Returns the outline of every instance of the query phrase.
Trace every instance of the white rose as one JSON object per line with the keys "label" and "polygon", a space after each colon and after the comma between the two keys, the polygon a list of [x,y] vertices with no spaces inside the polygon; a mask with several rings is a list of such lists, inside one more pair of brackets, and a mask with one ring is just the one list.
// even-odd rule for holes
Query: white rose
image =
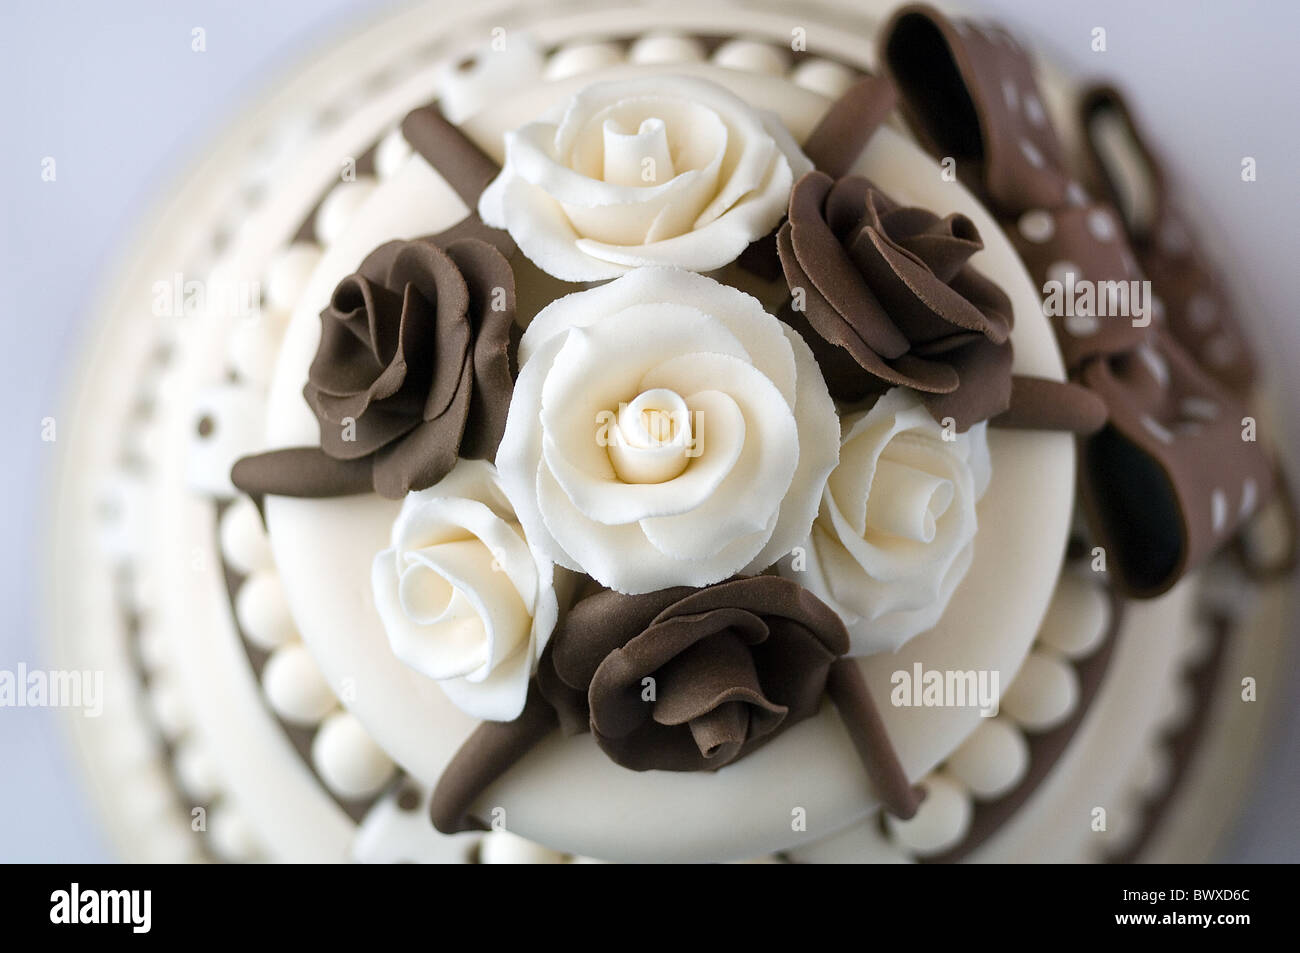
{"label": "white rose", "polygon": [[519,345],[521,367],[497,459],[502,481],[530,541],[557,564],[587,573],[603,584],[625,593],[642,593],[676,585],[704,586],[739,572],[757,572],[769,566],[808,534],[826,478],[838,459],[839,423],[822,376],[806,344],[750,296],[704,276],[675,269],[637,269],[606,285],[558,299],[537,314]]}
{"label": "white rose", "polygon": [[473,717],[499,721],[514,720],[524,707],[528,683],[558,618],[553,565],[530,549],[503,492],[495,468],[482,461],[462,460],[438,485],[407,495],[392,531],[392,546],[376,555],[371,571],[375,602],[394,654],[408,666],[437,681],[455,704]]}
{"label": "white rose", "polygon": [[589,85],[549,116],[506,134],[504,169],[480,197],[479,214],[487,224],[507,230],[526,256],[551,275],[571,282],[614,278],[637,266],[666,265],[706,272],[730,263],[752,242],[770,232],[784,216],[793,181],[813,167],[777,117],[756,110],[724,88],[705,80],[678,76],[657,76]]}
{"label": "white rose", "polygon": [[869,411],[844,416],[840,463],[827,481],[818,515],[803,555],[807,565],[801,568],[798,556],[783,561],[780,572],[800,582],[841,614],[850,632],[853,656],[898,650],[910,638],[935,626],[971,563],[977,523],[975,508],[992,476],[984,422],[961,434],[944,432],[914,392],[898,387],[884,394]]}

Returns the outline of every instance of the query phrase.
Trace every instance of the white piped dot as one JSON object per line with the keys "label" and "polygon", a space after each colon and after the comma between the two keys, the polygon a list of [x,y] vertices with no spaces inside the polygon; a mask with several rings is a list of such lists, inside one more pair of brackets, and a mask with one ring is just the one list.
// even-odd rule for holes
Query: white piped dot
{"label": "white piped dot", "polygon": [[817,58],[803,59],[792,73],[791,78],[796,85],[819,93],[831,99],[836,99],[851,87],[855,80],[855,75],[850,69],[833,61]]}
{"label": "white piped dot", "polygon": [[1038,635],[1038,641],[1072,659],[1085,657],[1098,648],[1112,624],[1112,604],[1105,591],[1088,578],[1064,573],[1059,580]]}
{"label": "white piped dot", "polygon": [[1217,487],[1211,494],[1211,523],[1213,532],[1219,533],[1226,527],[1228,514],[1228,502],[1225,492]]}
{"label": "white piped dot", "polygon": [[992,799],[1005,794],[1023,778],[1029,763],[1028,745],[1023,735],[1011,720],[1005,718],[986,718],[947,761],[947,771],[968,787],[977,798]]}
{"label": "white piped dot", "polygon": [[174,763],[177,775],[186,794],[198,802],[207,802],[212,800],[218,792],[218,778],[215,763],[205,750],[196,743],[183,743],[177,752]]}
{"label": "white piped dot", "polygon": [[261,571],[248,577],[238,591],[235,601],[236,617],[241,629],[250,641],[262,648],[270,650],[296,639],[297,633],[277,574],[273,571]]}
{"label": "white piped dot", "polygon": [[1029,731],[1045,731],[1061,723],[1075,709],[1079,694],[1077,676],[1073,667],[1054,656],[1041,651],[1033,651],[1026,659],[1020,671],[1003,697],[1002,709]]}
{"label": "white piped dot", "polygon": [[1018,228],[1021,235],[1028,241],[1040,244],[1050,240],[1055,232],[1055,223],[1050,213],[1040,209],[1036,209],[1025,212],[1019,219]]}
{"label": "white piped dot", "polygon": [[629,52],[629,61],[639,64],[665,64],[681,62],[697,62],[705,59],[705,51],[702,45],[694,39],[674,34],[655,33],[641,37],[634,43]]}
{"label": "white piped dot", "polygon": [[413,150],[399,127],[389,131],[380,142],[376,149],[374,160],[376,174],[381,180],[390,178],[398,172],[413,154]]}
{"label": "white piped dot", "polygon": [[394,763],[371,738],[357,719],[349,713],[339,711],[323,722],[312,743],[312,759],[318,773],[332,791],[344,798],[360,798],[377,793],[394,773]]}
{"label": "white piped dot", "polygon": [[321,204],[316,216],[315,223],[316,234],[322,245],[332,244],[342,235],[348,224],[375,189],[376,183],[372,177],[358,177],[355,181],[343,182],[333,188]]}
{"label": "white piped dot", "polygon": [[232,862],[245,862],[257,859],[258,849],[256,836],[251,826],[241,814],[223,802],[213,808],[208,819],[208,827],[211,845],[215,853],[223,859]]}
{"label": "white piped dot", "polygon": [[270,262],[266,272],[266,300],[270,307],[285,312],[291,312],[295,306],[321,256],[321,248],[313,242],[297,242],[290,245]]}
{"label": "white piped dot", "polygon": [[545,68],[545,78],[549,80],[559,80],[615,65],[623,60],[623,53],[617,44],[606,42],[583,42],[564,46],[551,57]]}
{"label": "white piped dot", "polygon": [[223,556],[233,569],[245,575],[273,568],[273,562],[268,541],[256,506],[246,497],[241,496],[234,501],[223,514],[220,526],[220,539]]}
{"label": "white piped dot", "polygon": [[916,855],[926,856],[943,852],[959,843],[968,829],[972,811],[972,804],[968,793],[962,785],[941,774],[933,774],[922,782],[927,794],[915,814],[910,820],[901,820],[891,815],[885,815],[887,829],[896,842]]}
{"label": "white piped dot", "polygon": [[267,661],[262,673],[263,687],[272,709],[287,721],[301,725],[314,725],[336,707],[336,698],[306,647],[299,642],[277,648]]}
{"label": "white piped dot", "polygon": [[717,65],[727,68],[777,76],[783,76],[788,69],[789,59],[783,51],[765,42],[742,40],[732,40],[719,47],[713,55],[713,62]]}

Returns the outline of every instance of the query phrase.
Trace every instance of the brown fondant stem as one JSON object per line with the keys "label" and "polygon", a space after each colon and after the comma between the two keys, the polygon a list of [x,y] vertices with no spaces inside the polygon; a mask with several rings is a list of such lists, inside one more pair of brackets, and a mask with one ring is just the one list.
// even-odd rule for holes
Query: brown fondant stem
{"label": "brown fondant stem", "polygon": [[1007,410],[989,420],[992,426],[1013,429],[1058,430],[1085,435],[1097,432],[1105,425],[1108,416],[1105,403],[1093,392],[1077,384],[1021,375],[1013,375],[1010,404]]}
{"label": "brown fondant stem", "polygon": [[413,148],[448,182],[468,208],[475,209],[482,192],[500,170],[497,164],[442,115],[435,103],[415,110],[405,117],[402,123],[402,133]]}
{"label": "brown fondant stem", "polygon": [[524,710],[516,720],[509,722],[484,721],[460,748],[445,769],[432,794],[430,812],[434,827],[445,835],[472,830],[485,830],[489,827],[480,819],[469,815],[472,805],[487,787],[516,763],[558,724],[554,710],[543,698],[534,683],[530,685]]}
{"label": "brown fondant stem", "polygon": [[915,815],[923,794],[908,781],[856,661],[852,659],[840,658],[831,667],[827,683],[827,691],[840,714],[852,740],[886,810],[900,819],[907,819]]}
{"label": "brown fondant stem", "polygon": [[340,460],[329,457],[317,447],[299,447],[271,451],[239,459],[233,466],[231,478],[236,487],[258,500],[267,495],[280,495],[309,498],[323,498],[368,493],[372,490],[372,467],[370,459]]}
{"label": "brown fondant stem", "polygon": [[882,77],[866,76],[851,87],[831,106],[804,143],[803,150],[818,169],[833,178],[839,178],[848,174],[876,130],[894,108],[896,95],[892,82]]}

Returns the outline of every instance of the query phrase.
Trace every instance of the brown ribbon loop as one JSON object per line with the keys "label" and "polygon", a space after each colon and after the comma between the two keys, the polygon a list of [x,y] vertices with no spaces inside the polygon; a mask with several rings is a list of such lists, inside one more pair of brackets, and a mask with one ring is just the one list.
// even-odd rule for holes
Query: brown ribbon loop
{"label": "brown ribbon loop", "polygon": [[[1034,279],[1041,283],[1048,313],[1073,382],[1090,390],[1104,404],[1109,421],[1081,447],[1081,494],[1092,531],[1109,552],[1118,582],[1131,594],[1150,597],[1164,591],[1233,536],[1273,489],[1272,469],[1258,444],[1243,438],[1244,408],[1161,327],[1160,317],[1126,237],[1124,220],[1111,205],[1095,201],[1066,173],[1062,148],[1047,117],[1028,57],[1003,30],[947,17],[929,6],[915,5],[899,10],[882,34],[883,59],[900,93],[900,108],[920,139],[937,155],[955,157],[959,174],[997,213]],[[1017,421],[1021,410],[1013,409],[1002,423]]]}
{"label": "brown ribbon loop", "polygon": [[990,426],[1008,429],[1053,430],[1085,435],[1096,433],[1105,425],[1107,418],[1106,406],[1099,396],[1078,384],[1022,375],[1012,375],[1010,408],[989,420]]}

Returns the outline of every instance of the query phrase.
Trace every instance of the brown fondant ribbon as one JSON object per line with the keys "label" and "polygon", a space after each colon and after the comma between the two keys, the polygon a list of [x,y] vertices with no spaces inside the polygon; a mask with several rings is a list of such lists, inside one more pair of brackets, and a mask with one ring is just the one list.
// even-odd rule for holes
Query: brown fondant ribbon
{"label": "brown fondant ribbon", "polygon": [[483,723],[453,758],[433,792],[431,814],[436,828],[447,834],[479,824],[469,815],[474,800],[557,723],[568,734],[591,732],[598,746],[615,762],[632,770],[713,771],[744,757],[817,711],[828,693],[839,710],[874,786],[890,810],[905,818],[915,811],[916,795],[903,773],[878,713],[855,664],[842,671],[836,663],[848,649],[848,635],[838,615],[799,584],[775,575],[738,578],[700,589],[681,587],[633,596],[602,589],[577,602],[553,635],[545,651],[523,717],[511,723]]}
{"label": "brown fondant ribbon", "polygon": [[[1183,348],[1196,357],[1201,367],[1236,394],[1246,393],[1254,379],[1256,369],[1243,331],[1232,310],[1230,300],[1200,244],[1170,199],[1166,176],[1120,92],[1108,84],[1087,88],[1080,100],[1079,115],[1090,184],[1096,193],[1107,196],[1119,210],[1130,244],[1163,307],[1167,329]],[[1137,182],[1129,181],[1122,169],[1124,165],[1137,168]],[[1145,189],[1145,196],[1134,196],[1137,189]]]}
{"label": "brown fondant ribbon", "polygon": [[958,176],[995,211],[1050,304],[1057,295],[1051,321],[1073,382],[1089,389],[1104,402],[1109,423],[1082,444],[1080,481],[1092,531],[1111,556],[1120,583],[1133,595],[1162,593],[1231,537],[1272,490],[1270,466],[1258,443],[1243,438],[1244,407],[1193,361],[1149,307],[1144,321],[1132,294],[1144,295],[1141,269],[1127,242],[1119,213],[1108,203],[1096,201],[1066,173],[1062,147],[1051,126],[1027,55],[1004,30],[949,18],[925,4],[898,10],[882,33],[882,58],[899,92],[901,110],[920,141],[936,156],[955,158]]}

